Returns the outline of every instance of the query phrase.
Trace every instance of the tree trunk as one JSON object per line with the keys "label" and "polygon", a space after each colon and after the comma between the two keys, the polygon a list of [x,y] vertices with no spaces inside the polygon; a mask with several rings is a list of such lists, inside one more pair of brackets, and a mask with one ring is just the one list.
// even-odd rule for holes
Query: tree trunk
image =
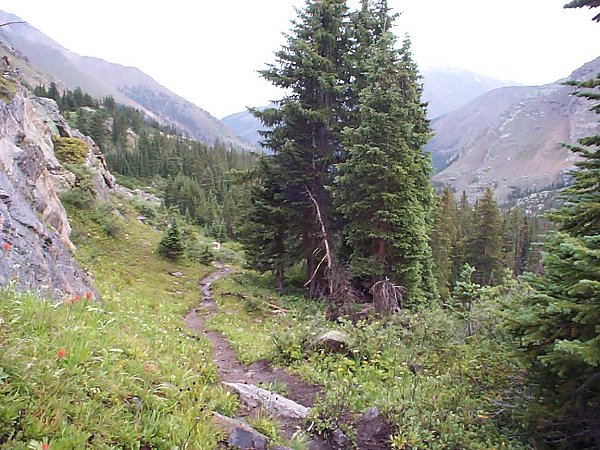
{"label": "tree trunk", "polygon": [[281,267],[277,267],[276,271],[277,291],[281,293],[283,292],[284,288],[284,269]]}

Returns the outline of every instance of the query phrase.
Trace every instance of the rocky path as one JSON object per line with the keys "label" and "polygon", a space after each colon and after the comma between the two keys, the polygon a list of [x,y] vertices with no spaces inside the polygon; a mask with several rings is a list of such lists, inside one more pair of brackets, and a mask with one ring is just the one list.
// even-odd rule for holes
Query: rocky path
{"label": "rocky path", "polygon": [[[307,407],[312,406],[316,397],[320,394],[320,388],[303,382],[283,369],[271,366],[269,362],[264,360],[255,362],[249,365],[244,365],[239,362],[225,337],[221,333],[214,331],[207,331],[205,327],[205,318],[215,313],[217,308],[211,290],[211,286],[213,282],[231,273],[231,269],[225,267],[217,266],[216,271],[203,278],[200,282],[201,299],[199,304],[188,312],[184,320],[185,326],[189,331],[205,336],[212,343],[212,358],[218,370],[219,381],[231,387],[237,384],[250,386],[252,390],[256,386],[277,382],[286,386],[285,395],[291,400]],[[280,425],[280,432],[284,437],[289,438],[300,428],[303,419],[278,412],[276,418]],[[257,413],[260,408],[265,408],[265,402],[260,399],[242,399],[242,406],[238,414],[243,417],[247,417]],[[265,395],[272,397],[267,400],[267,408],[276,401],[282,400],[281,395],[269,392],[265,394],[258,391],[258,398]],[[323,446],[310,446],[316,449],[328,449]]]}

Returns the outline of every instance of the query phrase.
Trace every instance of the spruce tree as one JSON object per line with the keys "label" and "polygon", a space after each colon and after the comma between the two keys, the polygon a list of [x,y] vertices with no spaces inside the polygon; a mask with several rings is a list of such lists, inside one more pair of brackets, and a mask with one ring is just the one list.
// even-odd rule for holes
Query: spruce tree
{"label": "spruce tree", "polygon": [[[531,374],[537,386],[537,402],[530,405],[530,412],[541,439],[561,448],[600,448],[600,140],[600,134],[579,140],[580,145],[569,147],[582,158],[576,165],[573,184],[561,191],[565,204],[549,216],[559,225],[559,230],[550,233],[545,243],[543,262],[544,273],[537,277],[530,275],[527,279],[533,291],[519,303],[515,303],[513,315],[508,322],[517,336],[532,365]],[[576,94],[594,101],[592,109],[600,114],[600,73],[594,79],[573,84],[583,89]],[[583,4],[587,2],[573,2],[568,5]],[[596,1],[593,6],[600,6]]]}
{"label": "spruce tree", "polygon": [[254,185],[251,189],[250,203],[242,217],[241,225],[237,231],[240,240],[244,246],[249,267],[262,273],[270,271],[275,275],[278,290],[282,291],[284,287],[284,276],[286,269],[292,265],[297,258],[299,249],[295,251],[288,228],[290,221],[288,215],[294,213],[282,203],[285,197],[281,189],[282,181],[277,179],[277,169],[271,158],[263,157],[260,161],[256,171],[262,178],[261,182]]}
{"label": "spruce tree", "polygon": [[[285,214],[287,231],[294,243],[299,243],[299,256],[306,260],[307,279],[311,279],[309,289],[311,296],[319,296],[325,289],[325,274],[322,268],[316,276],[312,276],[323,254],[321,229],[316,219],[316,209],[308,194],[312,194],[320,207],[323,220],[329,228],[334,221],[330,195],[326,188],[332,181],[332,166],[338,161],[340,154],[339,136],[344,94],[344,88],[341,82],[345,75],[344,57],[347,53],[346,23],[347,19],[347,8],[344,0],[308,0],[304,9],[300,11],[291,33],[287,37],[288,43],[276,54],[277,62],[261,72],[262,76],[276,86],[287,89],[289,94],[276,103],[277,107],[253,112],[270,130],[264,133],[264,145],[273,151],[271,167],[280,174],[276,178],[282,202],[290,214]],[[267,189],[271,191],[272,180],[267,180]]]}
{"label": "spruce tree", "polygon": [[431,251],[428,242],[433,195],[429,179],[430,167],[428,157],[422,150],[430,135],[425,108],[420,99],[422,89],[417,71],[410,54],[410,44],[407,40],[399,51],[395,47],[395,37],[387,30],[372,46],[366,68],[366,84],[359,94],[360,125],[344,129],[343,140],[347,154],[346,160],[336,166],[338,172],[333,190],[337,207],[346,220],[346,233],[348,244],[351,249],[350,264],[351,272],[369,285],[386,278],[405,287],[407,302],[420,303],[424,297],[435,297],[436,289],[432,274]]}
{"label": "spruce tree", "polygon": [[158,253],[165,258],[173,260],[177,260],[183,256],[185,248],[184,246],[182,234],[177,220],[172,220],[170,225],[161,238],[158,245]]}
{"label": "spruce tree", "polygon": [[434,261],[435,274],[438,290],[443,300],[449,297],[451,292],[451,281],[453,262],[453,248],[455,244],[458,231],[457,224],[457,211],[454,196],[450,189],[446,186],[441,196],[438,200],[437,210],[434,216],[434,223],[431,241],[431,245]]}
{"label": "spruce tree", "polygon": [[501,278],[502,256],[501,221],[499,210],[493,196],[492,190],[488,187],[485,191],[483,196],[476,202],[473,213],[474,219],[472,233],[467,239],[466,244],[468,260],[469,264],[475,267],[474,281],[481,285],[490,285]]}
{"label": "spruce tree", "polygon": [[457,210],[457,218],[456,235],[452,249],[452,271],[450,280],[450,284],[454,285],[459,279],[464,266],[468,262],[467,249],[467,240],[471,235],[473,227],[473,211],[470,205],[465,191],[463,191],[459,200]]}

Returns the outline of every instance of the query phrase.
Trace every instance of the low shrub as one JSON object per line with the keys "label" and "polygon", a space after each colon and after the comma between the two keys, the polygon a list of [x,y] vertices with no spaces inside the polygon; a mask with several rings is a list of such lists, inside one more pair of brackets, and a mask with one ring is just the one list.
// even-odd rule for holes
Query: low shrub
{"label": "low shrub", "polygon": [[52,139],[54,146],[54,151],[57,159],[63,164],[73,164],[77,165],[85,163],[89,150],[87,144],[80,139],[68,137],[53,137]]}

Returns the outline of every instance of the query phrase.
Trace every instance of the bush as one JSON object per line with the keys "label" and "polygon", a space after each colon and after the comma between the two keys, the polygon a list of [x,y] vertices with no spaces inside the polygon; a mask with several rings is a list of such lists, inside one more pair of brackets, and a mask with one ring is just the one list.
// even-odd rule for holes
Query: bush
{"label": "bush", "polygon": [[67,137],[53,137],[55,155],[61,164],[75,164],[77,165],[85,163],[89,150],[87,144],[80,139]]}
{"label": "bush", "polygon": [[190,245],[187,249],[187,257],[191,260],[204,265],[209,265],[215,260],[215,256],[211,248],[207,244],[197,243],[196,244]]}
{"label": "bush", "polygon": [[70,206],[77,209],[84,210],[89,210],[93,208],[95,204],[95,194],[92,182],[90,170],[85,167],[69,164],[65,167],[74,174],[76,178],[73,187],[67,191],[61,194],[60,199],[64,206]]}
{"label": "bush", "polygon": [[6,103],[11,102],[16,92],[16,85],[15,83],[0,77],[0,99]]}

